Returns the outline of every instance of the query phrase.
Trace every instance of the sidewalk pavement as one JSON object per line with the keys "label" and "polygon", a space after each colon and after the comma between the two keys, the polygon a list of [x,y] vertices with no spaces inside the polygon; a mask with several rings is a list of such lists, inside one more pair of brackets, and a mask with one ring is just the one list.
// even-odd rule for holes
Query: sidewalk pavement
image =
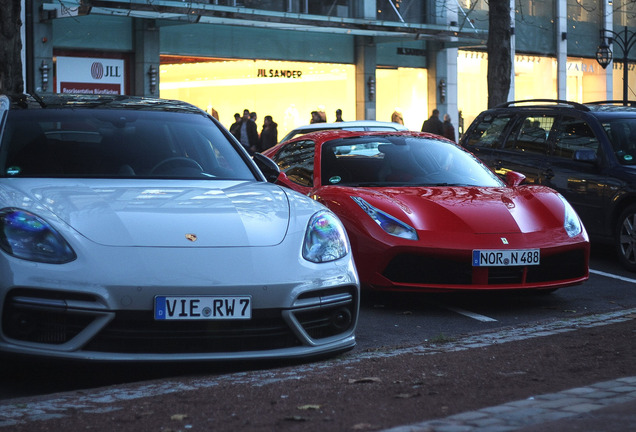
{"label": "sidewalk pavement", "polygon": [[524,400],[511,402],[501,405],[458,414],[442,419],[437,419],[388,429],[383,432],[560,432],[623,432],[636,430],[636,377],[628,377],[599,383],[584,387],[571,389],[556,393],[540,395]]}

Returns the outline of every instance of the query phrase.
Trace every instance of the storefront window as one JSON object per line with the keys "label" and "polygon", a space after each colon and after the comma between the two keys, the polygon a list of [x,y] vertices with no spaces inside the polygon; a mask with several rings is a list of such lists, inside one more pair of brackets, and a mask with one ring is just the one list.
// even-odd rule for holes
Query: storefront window
{"label": "storefront window", "polygon": [[515,100],[536,99],[557,99],[557,63],[555,58],[541,56],[520,54],[515,56]]}
{"label": "storefront window", "polygon": [[[607,69],[612,68],[613,74],[613,100],[623,100],[624,82],[624,75],[623,62],[617,62],[615,58]],[[636,99],[636,67],[633,63],[629,63],[627,82],[628,86],[627,91],[628,100],[632,100]]]}
{"label": "storefront window", "polygon": [[[488,104],[487,63],[488,57],[486,53],[473,51],[458,51],[458,108],[462,113],[465,125],[469,125],[480,112],[486,109]],[[516,100],[533,99],[557,99],[557,69],[556,60],[550,57],[527,55],[516,55],[515,60],[515,87],[514,92]]]}
{"label": "storefront window", "polygon": [[401,114],[404,124],[408,129],[420,131],[424,120],[428,119],[427,110],[428,103],[427,98],[427,70],[415,68],[397,68],[393,69],[376,69],[377,90],[376,111],[376,120],[391,122],[393,118],[393,113]]}
{"label": "storefront window", "polygon": [[615,29],[619,26],[632,26],[636,25],[636,3],[632,0],[614,0],[613,4],[614,8],[613,14],[614,14],[613,18]]}
{"label": "storefront window", "polygon": [[377,0],[376,3],[377,15],[377,19],[384,21],[418,23],[425,23],[425,13],[426,9],[425,2],[421,0]]}
{"label": "storefront window", "polygon": [[[210,0],[211,4],[223,6],[243,7],[247,8],[279,12],[302,13],[330,16],[345,17],[353,17],[350,13],[352,0],[331,0],[328,2],[321,0],[227,0]],[[204,0],[199,1],[204,2]]]}
{"label": "storefront window", "polygon": [[198,62],[162,64],[160,68],[160,97],[187,101],[211,113],[213,109],[219,114],[219,120],[228,128],[234,121],[234,113],[242,113],[244,109],[257,113],[257,126],[260,133],[265,115],[271,115],[278,126],[278,137],[284,137],[291,129],[311,123],[311,111],[324,111],[328,122],[334,122],[336,109],[342,109],[344,120],[356,120],[355,82],[355,66],[345,64],[317,63],[256,60],[202,59]]}
{"label": "storefront window", "polygon": [[568,57],[567,62],[567,96],[568,100],[581,103],[603,100],[607,99],[605,95],[606,90],[605,79],[605,75],[602,68],[598,64],[595,59],[579,58]]}

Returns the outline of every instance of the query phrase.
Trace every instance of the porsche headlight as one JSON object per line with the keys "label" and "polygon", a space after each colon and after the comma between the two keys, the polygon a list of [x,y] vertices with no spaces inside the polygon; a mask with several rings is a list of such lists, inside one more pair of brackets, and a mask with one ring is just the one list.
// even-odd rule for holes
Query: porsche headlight
{"label": "porsche headlight", "polygon": [[580,220],[576,212],[569,203],[563,196],[559,194],[559,198],[560,198],[564,205],[565,210],[564,219],[564,228],[569,236],[572,237],[579,235],[582,231],[582,228]]}
{"label": "porsche headlight", "polygon": [[417,233],[414,228],[386,213],[372,206],[363,199],[361,198],[352,196],[351,198],[387,233],[401,238],[412,240],[417,240],[418,238]]}
{"label": "porsche headlight", "polygon": [[76,258],[75,253],[61,235],[48,223],[34,214],[23,210],[13,209],[5,209],[0,211],[0,247],[7,253],[15,257],[31,261],[58,264],[69,262]]}
{"label": "porsche headlight", "polygon": [[306,230],[303,247],[303,256],[306,260],[317,263],[324,262],[333,261],[343,257],[349,252],[349,246],[345,231],[341,223],[333,213],[323,210],[313,215],[310,220]]}

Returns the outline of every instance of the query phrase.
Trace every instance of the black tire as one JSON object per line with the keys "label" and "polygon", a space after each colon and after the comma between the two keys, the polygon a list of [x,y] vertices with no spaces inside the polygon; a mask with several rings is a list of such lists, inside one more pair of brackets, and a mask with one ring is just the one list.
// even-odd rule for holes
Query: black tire
{"label": "black tire", "polygon": [[615,244],[619,262],[624,267],[632,272],[636,272],[636,205],[632,204],[625,208],[621,213],[617,221],[615,235]]}

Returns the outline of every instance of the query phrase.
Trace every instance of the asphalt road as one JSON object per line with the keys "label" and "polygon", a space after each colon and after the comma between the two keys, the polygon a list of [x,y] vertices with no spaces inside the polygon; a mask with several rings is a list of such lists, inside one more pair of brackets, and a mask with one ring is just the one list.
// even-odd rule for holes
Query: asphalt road
{"label": "asphalt road", "polygon": [[[593,246],[590,280],[582,285],[562,289],[546,295],[495,294],[413,295],[386,295],[363,302],[357,334],[358,344],[354,351],[374,350],[413,346],[429,341],[451,340],[465,335],[519,326],[529,326],[579,316],[636,308],[636,275],[625,271],[616,263],[612,250],[601,246]],[[35,362],[3,360],[0,370],[0,399],[6,399],[128,383],[165,377],[177,377],[195,373],[216,375],[243,370],[273,367],[281,364],[241,364],[223,365],[215,364],[129,365]]]}

